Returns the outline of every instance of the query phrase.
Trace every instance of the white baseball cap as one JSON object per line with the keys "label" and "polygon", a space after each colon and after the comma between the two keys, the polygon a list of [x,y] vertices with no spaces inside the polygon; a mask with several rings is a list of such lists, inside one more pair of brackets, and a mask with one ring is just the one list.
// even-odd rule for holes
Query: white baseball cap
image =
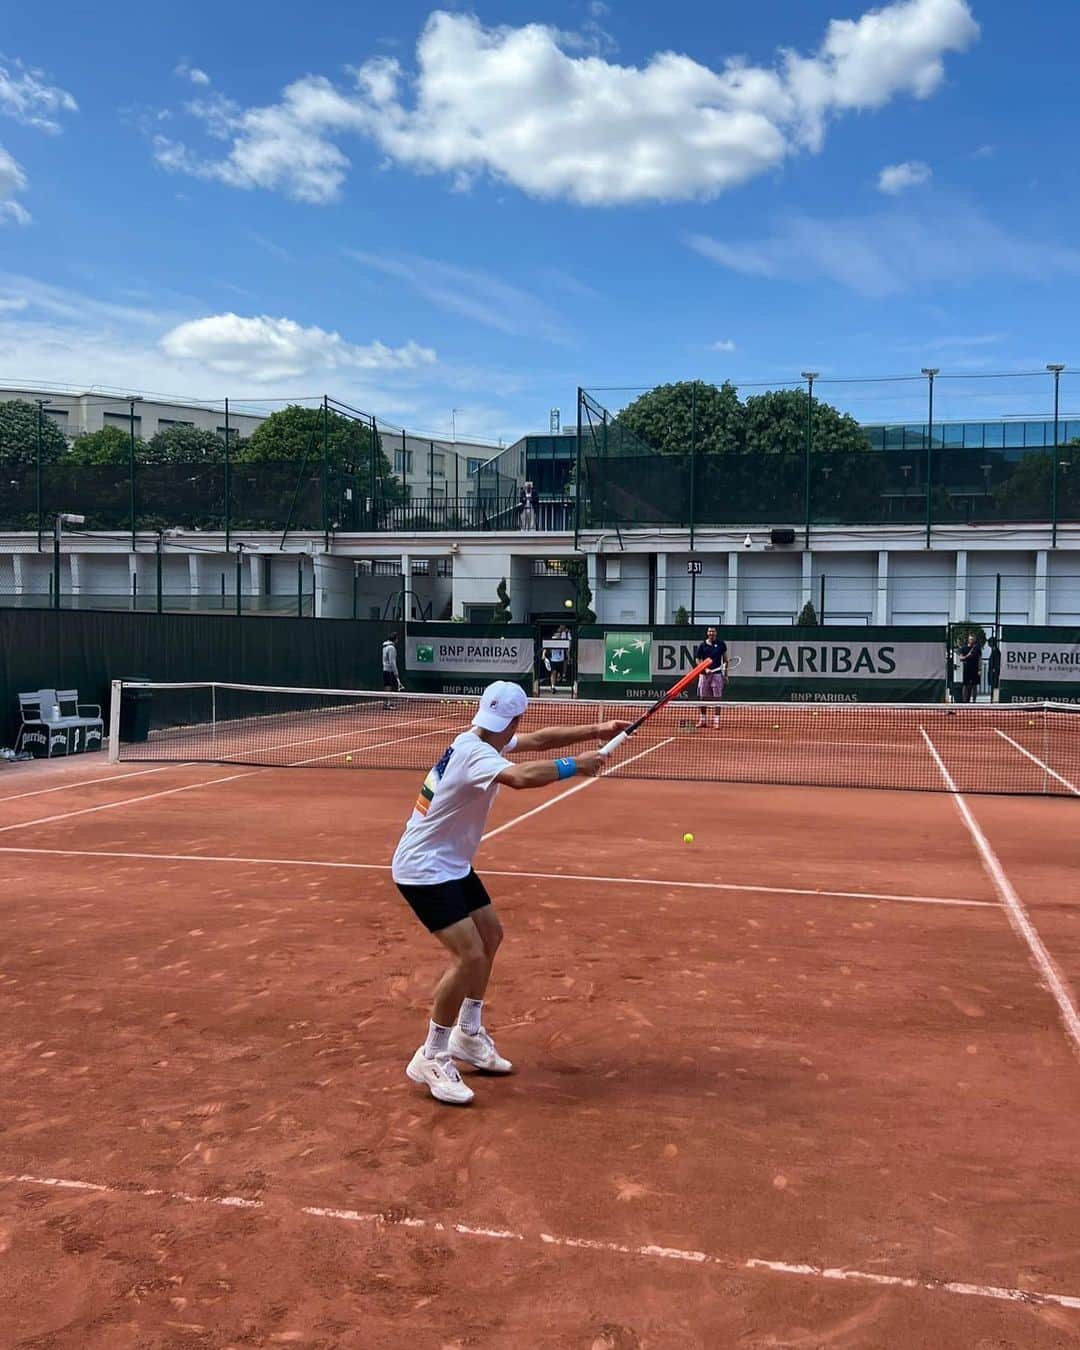
{"label": "white baseball cap", "polygon": [[496,733],[504,731],[514,719],[522,715],[528,708],[528,699],[522,687],[509,681],[495,681],[484,690],[472,725]]}

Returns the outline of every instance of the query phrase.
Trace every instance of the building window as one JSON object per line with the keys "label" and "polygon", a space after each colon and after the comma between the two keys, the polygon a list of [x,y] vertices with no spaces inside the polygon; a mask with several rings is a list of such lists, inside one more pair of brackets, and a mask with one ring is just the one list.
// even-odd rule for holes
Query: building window
{"label": "building window", "polygon": [[567,559],[534,559],[532,565],[532,572],[534,576],[563,576],[568,575]]}
{"label": "building window", "polygon": [[411,574],[414,576],[428,576],[430,573],[430,563],[428,559],[414,559],[411,560]]}
{"label": "building window", "polygon": [[468,457],[466,461],[467,471],[468,475],[474,475],[478,473],[484,461],[480,458]]}
{"label": "building window", "polygon": [[445,475],[445,452],[430,451],[431,470],[432,474],[440,477]]}
{"label": "building window", "polygon": [[[130,430],[132,419],[128,413],[104,412],[103,417],[104,426],[115,426],[124,430]],[[136,414],[134,418],[134,426],[137,435],[141,429],[141,416]]]}
{"label": "building window", "polygon": [[240,435],[240,429],[232,425],[227,428],[222,425],[216,428],[217,435],[224,439],[228,436],[229,440],[237,439]]}
{"label": "building window", "polygon": [[413,472],[413,451],[398,449],[394,451],[394,473],[400,476],[409,475]]}
{"label": "building window", "polygon": [[436,570],[437,577],[448,578],[453,576],[453,557],[442,557],[437,559]]}
{"label": "building window", "polygon": [[380,576],[401,576],[401,564],[399,559],[377,559],[373,561],[372,568],[373,575]]}
{"label": "building window", "polygon": [[68,422],[69,412],[65,409],[51,410],[45,409],[45,416],[49,418],[66,434],[68,429]]}
{"label": "building window", "polygon": [[168,419],[164,418],[158,418],[158,424],[159,428],[175,426],[194,427],[194,423],[190,421]]}

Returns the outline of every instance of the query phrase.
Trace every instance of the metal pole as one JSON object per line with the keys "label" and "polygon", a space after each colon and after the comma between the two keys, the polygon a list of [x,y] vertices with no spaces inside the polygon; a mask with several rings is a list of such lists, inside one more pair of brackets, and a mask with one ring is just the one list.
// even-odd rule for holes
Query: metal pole
{"label": "metal pole", "polygon": [[352,590],[352,617],[354,621],[358,618],[358,588],[359,582],[358,563],[354,560],[353,565]]}
{"label": "metal pole", "polygon": [[689,537],[689,545],[693,553],[695,542],[696,488],[696,400],[697,380],[692,383],[691,396],[690,466],[689,485],[690,528]]}
{"label": "metal pole", "polygon": [[574,550],[578,550],[581,522],[581,508],[583,491],[582,474],[582,418],[581,414],[582,398],[582,389],[578,386],[577,395],[576,441],[575,453],[576,457],[575,477],[576,481],[574,528]]}
{"label": "metal pole", "polygon": [[939,372],[939,368],[922,368],[921,373],[928,378],[928,419],[926,449],[926,534],[925,545],[927,549],[931,549],[933,516],[932,511],[932,454],[934,399],[934,379]]}
{"label": "metal pole", "polygon": [[323,436],[322,495],[322,510],[324,541],[324,548],[329,548],[329,477],[328,406],[327,397],[324,393],[323,406],[322,428]]}
{"label": "metal pole", "polygon": [[434,445],[433,441],[429,440],[429,500],[428,507],[429,513],[433,511],[434,493]]}
{"label": "metal pole", "polygon": [[62,525],[59,513],[55,519],[54,530],[53,553],[53,583],[52,592],[53,608],[59,610],[61,606],[60,599],[61,553],[61,535]]}
{"label": "metal pole", "polygon": [[994,622],[995,632],[995,636],[1000,637],[1001,615],[1001,574],[997,573],[995,579],[995,618]]}
{"label": "metal pole", "polygon": [[43,412],[44,404],[42,400],[37,400],[37,406],[38,410],[36,428],[36,507],[37,529],[37,550],[41,552],[43,532],[43,479],[42,448]]}
{"label": "metal pole", "polygon": [[692,628],[695,624],[696,604],[696,584],[697,576],[696,572],[691,572],[691,593],[690,624]]}
{"label": "metal pole", "polygon": [[1059,399],[1060,377],[1065,367],[1061,364],[1047,364],[1047,370],[1054,376],[1054,445],[1052,463],[1051,492],[1051,547],[1057,547],[1058,519],[1059,423]]}
{"label": "metal pole", "polygon": [[156,612],[160,615],[163,611],[163,540],[159,531],[156,547]]}
{"label": "metal pole", "polygon": [[304,608],[303,585],[303,556],[298,554],[297,561],[297,601],[298,607],[297,611],[298,617],[303,617]]}
{"label": "metal pole", "polygon": [[242,570],[243,562],[243,544],[238,542],[236,553],[236,580],[235,611],[238,616],[242,614],[243,610],[242,606],[243,584]]}
{"label": "metal pole", "polygon": [[136,470],[135,429],[135,399],[130,399],[129,404],[129,502],[131,541],[132,552],[136,547]]}
{"label": "metal pole", "polygon": [[224,403],[225,437],[224,464],[224,498],[225,528],[225,546],[227,552],[230,548],[231,518],[231,460],[229,399],[225,398]]}
{"label": "metal pole", "polygon": [[820,590],[819,613],[818,621],[820,626],[824,626],[825,622],[826,582],[826,577],[824,573],[820,576]]}
{"label": "metal pole", "polygon": [[812,512],[811,471],[812,434],[813,383],[818,376],[818,372],[803,371],[802,376],[807,382],[808,388],[807,417],[804,453],[805,458],[804,475],[804,548],[808,550],[810,546]]}

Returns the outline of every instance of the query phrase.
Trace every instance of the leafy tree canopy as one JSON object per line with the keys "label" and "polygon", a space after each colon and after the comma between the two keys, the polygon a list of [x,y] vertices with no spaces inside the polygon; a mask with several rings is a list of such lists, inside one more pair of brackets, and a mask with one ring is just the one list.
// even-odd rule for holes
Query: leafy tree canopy
{"label": "leafy tree canopy", "polygon": [[[84,433],[76,437],[68,454],[66,462],[81,465],[107,465],[128,464],[131,450],[130,433],[110,424],[93,433]],[[137,463],[145,463],[148,459],[148,448],[146,442],[137,437],[135,441],[135,454]]]}
{"label": "leafy tree canopy", "polygon": [[[174,425],[159,430],[148,442],[150,459],[156,463],[223,463],[225,443],[223,437],[208,429],[190,426]],[[233,454],[242,454],[242,446],[235,436],[231,438]]]}
{"label": "leafy tree canopy", "polygon": [[[745,449],[749,451],[771,453],[802,453],[806,444],[808,393],[801,389],[786,389],[748,396],[744,407]],[[867,435],[854,418],[815,397],[811,416],[812,446],[816,453],[869,450],[870,446]]]}
{"label": "leafy tree canopy", "polygon": [[[314,461],[321,461],[324,435],[324,413],[322,407],[308,408],[298,405],[290,405],[275,412],[252,433],[239,458],[251,462],[303,459],[306,454]],[[350,466],[361,476],[369,472],[373,430],[366,424],[330,410],[326,415],[326,439],[330,463],[336,467]],[[376,437],[377,475],[389,474],[389,466]]]}
{"label": "leafy tree canopy", "polygon": [[[12,464],[36,464],[39,426],[39,409],[35,403],[20,399],[0,402],[0,460]],[[43,463],[51,463],[61,458],[67,452],[67,443],[63,433],[54,421],[43,412],[40,417],[41,453]]]}

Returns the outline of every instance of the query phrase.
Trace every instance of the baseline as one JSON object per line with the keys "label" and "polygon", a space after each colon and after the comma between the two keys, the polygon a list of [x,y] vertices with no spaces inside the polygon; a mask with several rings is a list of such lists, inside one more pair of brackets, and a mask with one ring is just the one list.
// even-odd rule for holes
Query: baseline
{"label": "baseline", "polygon": [[[393,1211],[369,1212],[323,1206],[295,1205],[286,1200],[293,1212],[310,1218],[390,1228],[418,1229],[496,1241],[594,1251],[618,1257],[664,1260],[747,1273],[768,1274],[889,1287],[1042,1306],[1080,1309],[1080,1296],[1014,1287],[988,1285],[966,1280],[938,1280],[751,1257],[734,1257],[649,1244],[637,1245],[536,1231],[532,1233],[403,1215],[399,1218],[387,1217]],[[44,1186],[111,1197],[152,1199],[217,1208],[262,1211],[268,1208],[267,1202],[233,1195],[203,1196],[154,1188],[116,1187],[78,1180],[22,1174],[0,1175],[0,1184]],[[274,1205],[283,1203],[279,1196]]]}

